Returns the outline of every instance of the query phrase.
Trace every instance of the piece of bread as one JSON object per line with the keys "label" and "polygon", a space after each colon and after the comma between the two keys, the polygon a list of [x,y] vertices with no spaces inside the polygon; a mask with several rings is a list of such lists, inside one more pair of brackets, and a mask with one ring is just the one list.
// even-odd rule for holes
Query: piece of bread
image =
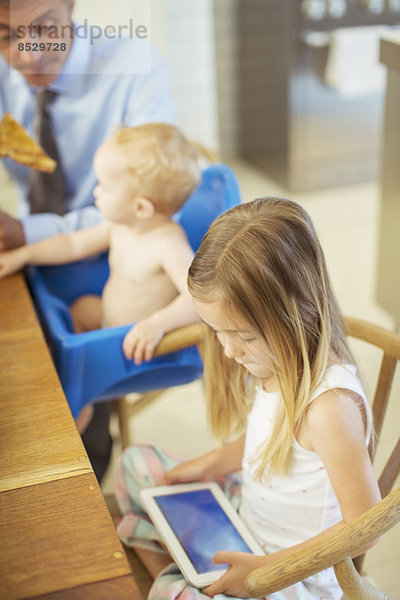
{"label": "piece of bread", "polygon": [[46,172],[53,172],[57,166],[57,162],[50,158],[38,144],[33,140],[22,126],[7,112],[0,123],[0,156],[6,156],[21,164]]}

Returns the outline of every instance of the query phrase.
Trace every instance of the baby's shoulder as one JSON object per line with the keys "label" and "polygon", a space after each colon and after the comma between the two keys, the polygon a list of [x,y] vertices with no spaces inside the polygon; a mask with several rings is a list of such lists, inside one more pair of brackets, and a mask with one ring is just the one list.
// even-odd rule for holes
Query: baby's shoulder
{"label": "baby's shoulder", "polygon": [[157,232],[155,231],[154,233],[157,240],[158,244],[166,249],[172,246],[176,246],[189,245],[188,239],[184,230],[179,224],[171,220],[163,224],[163,225]]}
{"label": "baby's shoulder", "polygon": [[182,226],[178,223],[171,219],[168,219],[163,225],[163,230],[165,233],[165,235],[180,236],[186,236],[185,232]]}

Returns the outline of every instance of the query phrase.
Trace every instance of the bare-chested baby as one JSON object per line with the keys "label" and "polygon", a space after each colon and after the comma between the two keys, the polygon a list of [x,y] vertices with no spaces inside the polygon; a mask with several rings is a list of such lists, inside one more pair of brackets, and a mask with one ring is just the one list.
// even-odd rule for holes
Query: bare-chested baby
{"label": "bare-chested baby", "polygon": [[94,191],[96,205],[104,216],[104,221],[90,228],[56,236],[0,254],[0,278],[15,272],[28,264],[53,265],[76,261],[109,249],[110,274],[101,298],[97,296],[82,296],[70,308],[76,332],[135,323],[123,341],[123,350],[126,357],[131,358],[137,363],[150,359],[156,346],[167,331],[198,321],[186,284],[187,274],[193,254],[183,229],[171,219],[197,187],[200,177],[196,151],[175,126],[156,122],[133,128],[122,128],[100,147],[95,156],[94,163],[98,184]]}

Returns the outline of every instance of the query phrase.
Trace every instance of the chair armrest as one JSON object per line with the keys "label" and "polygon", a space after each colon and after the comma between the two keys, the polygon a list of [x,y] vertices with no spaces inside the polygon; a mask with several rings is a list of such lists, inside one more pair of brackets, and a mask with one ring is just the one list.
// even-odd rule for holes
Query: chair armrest
{"label": "chair armrest", "polygon": [[166,334],[155,349],[154,355],[155,357],[170,353],[192,346],[197,346],[201,344],[204,339],[206,328],[205,324],[198,323],[197,324],[191,325],[177,329]]}
{"label": "chair armrest", "polygon": [[400,521],[400,485],[377,504],[340,530],[324,537],[304,548],[295,552],[291,555],[251,572],[246,579],[245,585],[250,596],[258,598],[266,596],[289,586],[329,567],[348,557],[352,556],[370,544]]}

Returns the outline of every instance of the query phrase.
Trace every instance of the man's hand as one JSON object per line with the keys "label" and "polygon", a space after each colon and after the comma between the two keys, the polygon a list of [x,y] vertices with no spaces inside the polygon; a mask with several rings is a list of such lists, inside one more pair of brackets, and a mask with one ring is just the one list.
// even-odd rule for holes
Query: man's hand
{"label": "man's hand", "polygon": [[21,221],[12,217],[7,213],[0,210],[0,251],[10,250],[21,246],[26,243],[23,227]]}

